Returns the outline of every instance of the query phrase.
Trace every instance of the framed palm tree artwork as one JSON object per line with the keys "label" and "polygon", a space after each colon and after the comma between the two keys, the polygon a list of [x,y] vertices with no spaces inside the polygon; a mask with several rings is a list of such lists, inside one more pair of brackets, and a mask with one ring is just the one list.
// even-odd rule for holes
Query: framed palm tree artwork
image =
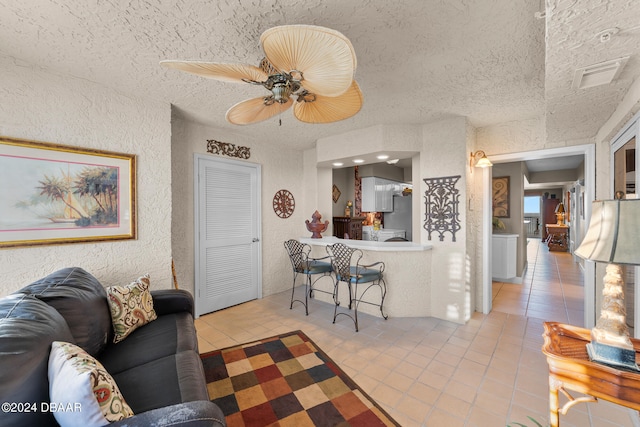
{"label": "framed palm tree artwork", "polygon": [[136,219],[135,192],[136,172],[135,155],[89,149],[4,137],[0,137],[0,248],[9,247],[132,239],[136,239]]}

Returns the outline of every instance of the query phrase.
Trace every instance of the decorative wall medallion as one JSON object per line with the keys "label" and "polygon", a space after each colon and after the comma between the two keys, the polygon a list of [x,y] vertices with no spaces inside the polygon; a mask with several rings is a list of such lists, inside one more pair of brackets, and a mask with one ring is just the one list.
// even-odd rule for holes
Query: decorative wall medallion
{"label": "decorative wall medallion", "polygon": [[229,143],[222,142],[215,140],[207,140],[207,152],[214,154],[217,154],[244,159],[250,159],[250,147],[237,146],[233,144]]}
{"label": "decorative wall medallion", "polygon": [[274,195],[273,202],[273,207],[275,214],[281,218],[287,218],[291,216],[294,211],[295,207],[295,200],[291,192],[285,189],[281,189]]}
{"label": "decorative wall medallion", "polygon": [[334,203],[337,203],[341,194],[341,193],[338,187],[334,184],[332,188],[332,198]]}
{"label": "decorative wall medallion", "polygon": [[440,241],[444,241],[444,232],[452,232],[452,242],[456,241],[455,234],[461,227],[459,220],[459,190],[454,187],[461,176],[456,176],[422,179],[428,185],[425,194],[426,211],[424,227],[428,232],[428,238],[430,241],[432,232],[438,232]]}

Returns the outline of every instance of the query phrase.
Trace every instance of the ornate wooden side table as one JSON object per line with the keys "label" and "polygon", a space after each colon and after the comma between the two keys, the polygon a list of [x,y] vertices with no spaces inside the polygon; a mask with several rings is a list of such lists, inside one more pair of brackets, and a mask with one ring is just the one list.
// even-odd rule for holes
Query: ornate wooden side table
{"label": "ornate wooden side table", "polygon": [[569,233],[569,226],[565,225],[550,224],[546,224],[547,239],[546,240],[550,251],[568,251]]}
{"label": "ornate wooden side table", "polygon": [[[625,371],[590,361],[588,355],[586,346],[591,340],[590,330],[555,322],[545,322],[543,335],[544,341],[542,352],[546,355],[549,368],[549,387],[550,427],[559,427],[559,413],[565,415],[573,405],[583,402],[594,402],[599,398],[640,411],[640,372]],[[636,352],[636,360],[640,362],[640,340],[631,339],[633,345]],[[559,391],[569,399],[563,407],[559,408]],[[584,397],[574,398],[570,395],[569,390],[589,395]]]}
{"label": "ornate wooden side table", "polygon": [[[333,217],[333,235],[340,238],[346,238],[354,240],[362,240],[362,223],[367,217]],[[345,237],[346,234],[349,237]]]}

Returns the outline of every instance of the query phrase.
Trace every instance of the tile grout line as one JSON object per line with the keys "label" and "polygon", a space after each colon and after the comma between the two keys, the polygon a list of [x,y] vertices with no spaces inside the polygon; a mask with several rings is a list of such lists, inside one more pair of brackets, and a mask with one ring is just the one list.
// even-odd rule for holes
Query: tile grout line
{"label": "tile grout line", "polygon": [[[533,283],[536,271],[538,264],[539,253],[541,245],[541,240],[536,246],[535,258],[530,280],[528,292],[526,308],[523,316],[528,317],[529,306],[531,299],[531,294],[533,290]],[[527,250],[528,253],[528,248]],[[527,246],[528,247],[528,243]]]}

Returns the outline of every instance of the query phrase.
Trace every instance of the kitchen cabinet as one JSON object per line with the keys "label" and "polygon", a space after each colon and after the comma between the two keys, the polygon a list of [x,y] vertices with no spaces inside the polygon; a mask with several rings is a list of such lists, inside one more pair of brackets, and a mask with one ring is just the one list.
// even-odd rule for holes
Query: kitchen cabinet
{"label": "kitchen cabinet", "polygon": [[492,234],[492,279],[510,279],[516,277],[517,273],[516,257],[517,253],[517,244],[518,234]]}
{"label": "kitchen cabinet", "polygon": [[399,182],[377,177],[365,177],[361,179],[362,197],[362,206],[361,210],[364,212],[393,212],[393,195],[402,193],[403,184]]}

